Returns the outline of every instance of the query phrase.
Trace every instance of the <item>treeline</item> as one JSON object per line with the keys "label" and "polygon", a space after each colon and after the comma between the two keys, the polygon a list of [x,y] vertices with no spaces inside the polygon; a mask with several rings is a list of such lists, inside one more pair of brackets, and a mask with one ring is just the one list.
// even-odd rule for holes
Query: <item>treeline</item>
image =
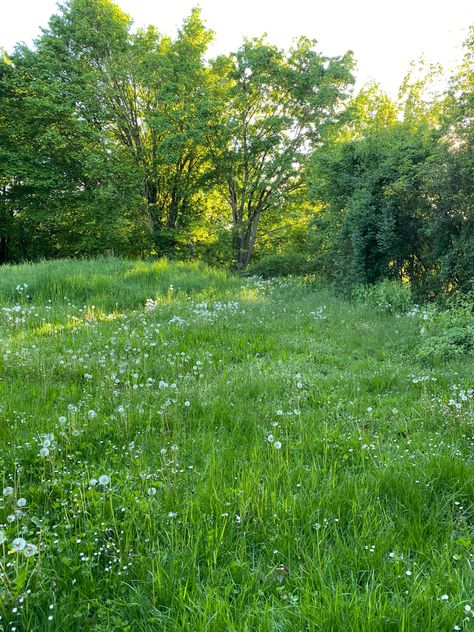
{"label": "treeline", "polygon": [[386,279],[409,281],[417,295],[427,297],[443,292],[474,290],[474,29],[471,29],[463,63],[452,78],[448,89],[439,95],[434,92],[439,72],[433,69],[417,79],[414,71],[408,75],[401,89],[398,103],[393,103],[373,85],[352,99],[350,106],[353,110],[350,122],[339,130],[335,139],[313,154],[308,178],[313,200],[321,205],[313,220],[312,243],[315,267],[338,285],[370,284]]}
{"label": "treeline", "polygon": [[70,0],[52,20],[32,50],[22,45],[1,65],[0,91],[1,107],[2,260],[90,254],[109,251],[129,256],[193,252],[246,268],[256,240],[261,216],[285,206],[286,200],[300,188],[302,163],[311,146],[319,141],[323,128],[336,121],[351,82],[352,57],[327,58],[314,51],[314,43],[303,38],[288,54],[260,40],[246,41],[236,53],[205,62],[205,55],[213,34],[202,23],[198,10],[193,11],[174,40],[151,28],[134,32],[129,18],[109,0]]}
{"label": "treeline", "polygon": [[152,27],[136,31],[120,8],[108,0],[68,0],[31,48],[21,44],[0,62],[0,262],[110,253],[132,257],[154,256],[194,257],[244,270],[251,262],[276,253],[289,260],[342,286],[391,278],[409,279],[422,293],[455,288],[470,289],[474,273],[473,194],[474,31],[466,43],[464,62],[452,78],[449,89],[441,95],[429,94],[436,81],[433,71],[420,79],[409,74],[396,104],[373,85],[352,96],[354,62],[350,52],[331,58],[318,52],[315,42],[302,37],[288,52],[260,40],[245,40],[237,52],[208,60],[207,51],[213,35],[203,24],[198,10],[193,10],[174,39]]}

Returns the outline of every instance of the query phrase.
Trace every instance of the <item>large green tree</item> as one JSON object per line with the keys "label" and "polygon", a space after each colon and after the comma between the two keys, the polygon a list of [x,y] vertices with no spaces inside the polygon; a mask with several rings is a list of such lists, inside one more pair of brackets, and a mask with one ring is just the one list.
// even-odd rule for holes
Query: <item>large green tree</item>
{"label": "large green tree", "polygon": [[352,58],[350,52],[341,57],[328,58],[315,51],[315,42],[303,39],[287,53],[260,40],[247,40],[236,54],[219,58],[213,66],[213,99],[209,104],[206,136],[212,164],[214,179],[231,211],[232,237],[234,264],[239,269],[245,268],[249,262],[256,240],[261,216],[284,206],[287,198],[302,186],[303,165],[310,147],[318,144],[326,129],[335,121],[352,80]]}
{"label": "large green tree", "polygon": [[439,135],[439,142],[425,175],[425,185],[431,204],[430,221],[428,227],[432,244],[431,257],[434,271],[432,283],[437,290],[451,291],[455,289],[465,290],[474,290],[474,25],[470,31],[464,47],[465,54],[462,63],[453,76],[444,104],[444,116]]}
{"label": "large green tree", "polygon": [[398,121],[398,109],[380,91],[370,88],[357,97],[351,107],[353,117],[345,126],[340,135],[313,155],[309,177],[311,195],[321,206],[313,221],[315,260],[316,267],[337,284],[370,283],[386,278],[408,278],[417,284],[428,271],[426,225],[430,212],[430,203],[425,194],[423,178],[425,165],[432,154],[435,140],[431,128],[424,124],[415,126],[410,122]]}
{"label": "large green tree", "polygon": [[[102,71],[112,56],[126,47],[128,22],[113,4],[101,0],[88,3],[74,0],[58,15],[52,17],[49,29],[38,39],[34,48],[19,46],[11,57],[8,71],[3,73],[3,113],[7,112],[10,126],[9,139],[2,147],[2,163],[9,181],[6,191],[6,205],[14,216],[17,229],[16,258],[46,256],[91,254],[112,251],[128,254],[141,254],[144,246],[144,223],[140,211],[140,198],[136,195],[137,185],[130,160],[111,140],[98,85]],[[92,21],[96,24],[95,35],[88,27]]]}
{"label": "large green tree", "polygon": [[202,24],[198,11],[193,11],[173,41],[151,28],[133,34],[130,20],[114,3],[107,0],[69,0],[50,21],[49,27],[36,42],[34,48],[18,47],[8,63],[2,62],[0,94],[2,98],[2,134],[9,134],[2,144],[2,229],[5,234],[2,249],[6,258],[6,242],[12,240],[11,213],[15,216],[17,250],[22,257],[86,254],[113,250],[125,254],[139,254],[152,251],[163,252],[166,243],[175,244],[177,234],[199,215],[206,154],[199,117],[203,110],[199,103],[206,98],[207,73],[202,59],[212,35]]}

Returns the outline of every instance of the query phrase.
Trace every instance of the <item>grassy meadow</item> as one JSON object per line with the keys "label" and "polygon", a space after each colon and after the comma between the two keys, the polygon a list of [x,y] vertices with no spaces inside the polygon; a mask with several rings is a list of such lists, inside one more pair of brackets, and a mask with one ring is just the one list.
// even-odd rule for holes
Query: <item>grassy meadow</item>
{"label": "grassy meadow", "polygon": [[105,259],[80,262],[65,261],[2,267],[0,277],[0,617],[0,630],[7,632],[91,631],[290,632],[317,631],[441,631],[474,629],[474,451],[473,362],[419,359],[416,352],[424,317],[422,310],[390,315],[361,304],[349,304],[298,279],[263,281],[192,265]]}

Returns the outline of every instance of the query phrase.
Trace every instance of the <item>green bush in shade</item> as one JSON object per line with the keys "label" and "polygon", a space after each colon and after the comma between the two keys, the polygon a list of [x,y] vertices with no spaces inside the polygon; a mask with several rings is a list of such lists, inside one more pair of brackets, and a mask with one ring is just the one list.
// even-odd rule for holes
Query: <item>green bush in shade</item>
{"label": "green bush in shade", "polygon": [[354,301],[371,307],[378,312],[383,313],[403,313],[408,311],[413,305],[411,289],[408,284],[395,281],[385,280],[373,285],[357,285],[353,287],[351,295]]}
{"label": "green bush in shade", "polygon": [[289,252],[291,253],[267,255],[254,264],[249,270],[250,275],[259,276],[265,278],[271,278],[281,276],[299,276],[304,275],[308,272],[309,266],[306,258],[303,254],[295,252]]}

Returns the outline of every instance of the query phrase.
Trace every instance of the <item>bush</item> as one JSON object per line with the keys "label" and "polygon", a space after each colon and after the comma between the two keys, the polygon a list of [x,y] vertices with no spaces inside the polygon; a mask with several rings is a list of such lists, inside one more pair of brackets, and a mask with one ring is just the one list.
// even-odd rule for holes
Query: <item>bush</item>
{"label": "bush", "polygon": [[474,318],[470,304],[441,311],[432,310],[421,329],[422,341],[417,351],[417,355],[422,359],[456,359],[474,352]]}
{"label": "bush", "polygon": [[353,288],[351,294],[352,298],[355,302],[367,305],[371,307],[379,313],[406,313],[413,305],[410,285],[396,281],[385,280],[373,285],[358,285]]}
{"label": "bush", "polygon": [[295,275],[296,276],[305,275],[308,271],[308,263],[306,258],[303,254],[295,252],[291,252],[284,254],[273,254],[264,257],[250,267],[249,274],[266,278]]}

